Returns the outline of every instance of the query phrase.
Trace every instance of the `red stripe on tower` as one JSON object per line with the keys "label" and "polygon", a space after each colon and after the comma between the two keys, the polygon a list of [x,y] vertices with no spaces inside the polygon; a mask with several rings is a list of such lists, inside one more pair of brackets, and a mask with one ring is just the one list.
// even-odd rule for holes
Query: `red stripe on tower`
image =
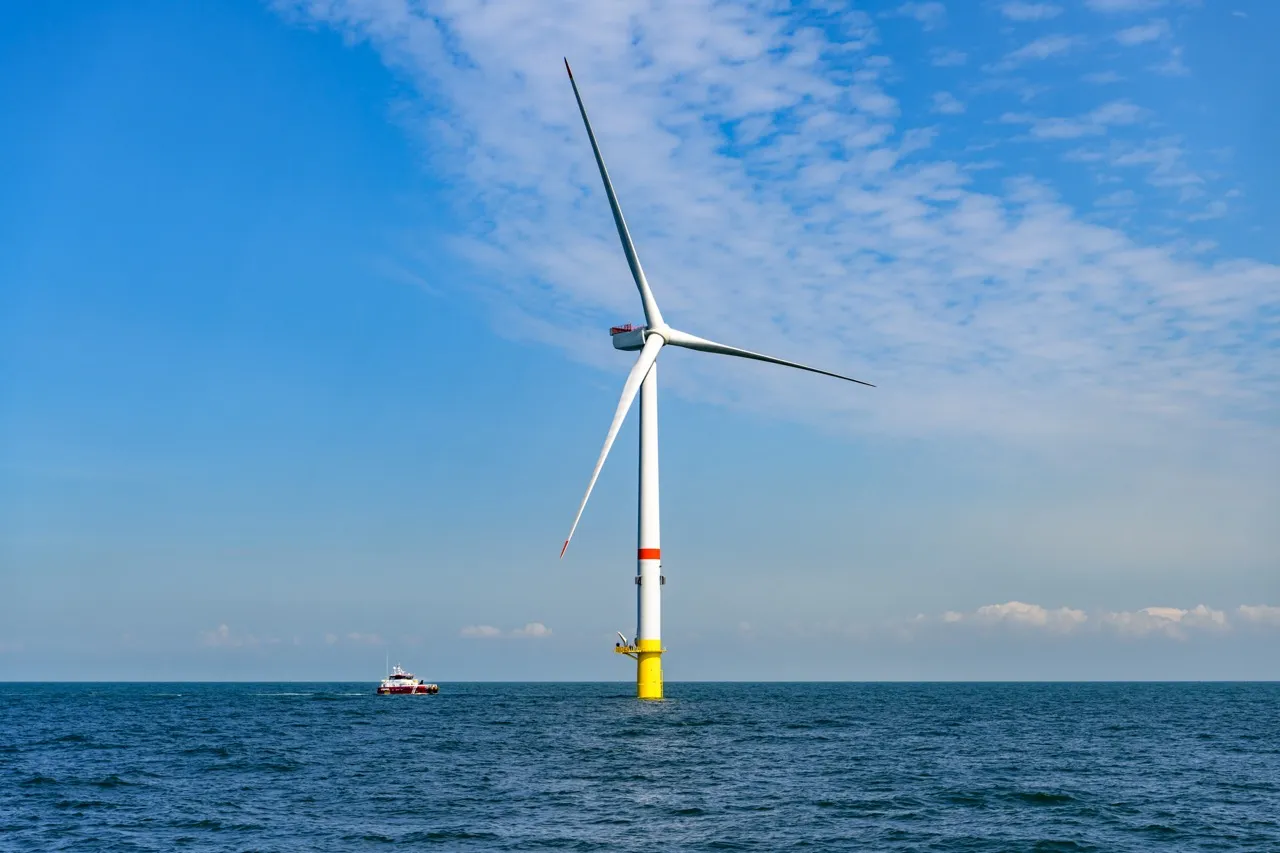
{"label": "red stripe on tower", "polygon": [[638,560],[660,560],[660,549],[654,548],[638,548]]}

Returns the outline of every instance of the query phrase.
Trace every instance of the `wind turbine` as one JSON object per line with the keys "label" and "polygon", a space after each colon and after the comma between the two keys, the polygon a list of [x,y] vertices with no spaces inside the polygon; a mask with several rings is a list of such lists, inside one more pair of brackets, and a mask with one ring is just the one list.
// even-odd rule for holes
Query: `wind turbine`
{"label": "wind turbine", "polygon": [[594,470],[560,555],[563,559],[605,461],[631,405],[639,392],[640,408],[637,583],[637,633],[630,642],[619,632],[620,640],[614,651],[637,659],[637,696],[641,699],[661,699],[663,695],[661,628],[661,585],[666,581],[661,572],[657,406],[657,358],[662,347],[670,346],[773,363],[874,387],[869,383],[843,375],[743,349],[724,345],[674,329],[665,322],[640,264],[567,58],[565,64],[614,218],[621,244],[640,296],[646,324],[638,329],[629,325],[610,329],[613,345],[618,350],[641,352],[626,380],[621,397]]}

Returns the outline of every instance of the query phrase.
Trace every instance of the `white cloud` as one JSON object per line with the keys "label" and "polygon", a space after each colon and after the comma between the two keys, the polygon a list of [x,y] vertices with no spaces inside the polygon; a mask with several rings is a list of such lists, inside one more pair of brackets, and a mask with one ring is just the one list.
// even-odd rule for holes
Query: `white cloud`
{"label": "white cloud", "polygon": [[482,639],[540,639],[552,635],[552,630],[541,622],[531,622],[520,628],[504,631],[496,626],[488,625],[477,625],[467,626],[461,629],[460,636],[467,638]]}
{"label": "white cloud", "polygon": [[[1102,611],[1091,618],[1085,611],[1065,606],[1053,609],[1030,603],[1011,601],[1001,604],[984,605],[968,612],[951,610],[943,612],[935,624],[946,626],[1007,626],[1041,630],[1061,634],[1105,630],[1132,637],[1150,636],[1186,640],[1197,632],[1217,634],[1231,630],[1231,623],[1225,612],[1201,604],[1189,609],[1155,606],[1132,611]],[[1250,624],[1280,627],[1280,607],[1261,605],[1241,605],[1236,611],[1242,620]],[[908,621],[913,626],[931,621],[923,616]]]}
{"label": "white cloud", "polygon": [[1182,61],[1182,47],[1175,47],[1170,50],[1170,53],[1166,61],[1151,66],[1151,70],[1159,74],[1167,76],[1186,76],[1190,74],[1190,70]]}
{"label": "white cloud", "polygon": [[350,632],[345,636],[349,642],[361,645],[383,645],[383,640],[379,634],[373,633]]}
{"label": "white cloud", "polygon": [[1038,117],[1023,113],[1005,113],[1000,120],[1005,124],[1028,124],[1031,137],[1042,139],[1073,139],[1087,136],[1104,134],[1110,126],[1136,124],[1146,113],[1143,109],[1126,100],[1118,100],[1107,103],[1084,115],[1071,118],[1049,117]]}
{"label": "white cloud", "polygon": [[1102,616],[1101,622],[1123,634],[1135,636],[1160,635],[1176,639],[1186,639],[1188,629],[1227,630],[1229,624],[1223,611],[1211,609],[1202,604],[1189,610],[1166,607],[1149,607],[1133,612],[1110,612]]}
{"label": "white cloud", "polygon": [[1240,605],[1237,610],[1242,619],[1250,623],[1280,627],[1280,607],[1265,605]]}
{"label": "white cloud", "polygon": [[470,638],[497,638],[502,636],[503,632],[499,628],[489,625],[472,625],[461,628],[460,636]]}
{"label": "white cloud", "polygon": [[935,49],[931,54],[931,64],[938,67],[956,67],[965,65],[967,61],[967,54],[962,51],[951,49]]}
{"label": "white cloud", "polygon": [[[638,306],[559,56],[581,57],[576,73],[648,274],[668,319],[690,330],[812,363],[840,365],[881,385],[873,397],[841,394],[805,381],[717,359],[684,359],[666,386],[671,392],[860,431],[1018,437],[1058,453],[1068,440],[1106,442],[1204,428],[1255,439],[1274,418],[1279,398],[1273,358],[1276,330],[1259,320],[1280,305],[1280,268],[1233,256],[1208,263],[1089,220],[1033,178],[979,188],[965,162],[932,153],[886,87],[884,65],[867,54],[878,35],[866,16],[846,15],[828,32],[746,6],[698,1],[621,9],[617,4],[488,2],[479,10],[452,0],[424,7],[401,0],[300,0],[289,7],[375,49],[423,98],[400,115],[440,182],[471,214],[457,218],[449,249],[459,271],[432,286],[462,287],[491,306],[504,333],[554,347],[592,365],[620,365],[598,335],[610,322],[635,318]],[[1075,119],[1021,119],[1053,139],[1139,119],[1139,111],[1113,107]],[[1075,43],[1063,36],[1019,56],[1054,56]]]}
{"label": "white cloud", "polygon": [[1014,601],[1003,604],[984,605],[976,610],[974,615],[978,621],[993,622],[1006,622],[1014,624],[1048,628],[1053,630],[1068,631],[1085,622],[1087,618],[1083,611],[1065,607],[1050,610],[1038,605]]}
{"label": "white cloud", "polygon": [[1147,169],[1146,182],[1154,187],[1177,190],[1181,201],[1186,201],[1203,195],[1204,179],[1185,164],[1186,153],[1177,137],[1167,137],[1148,141],[1140,146],[1115,146],[1107,155],[1110,165],[1117,167],[1138,167]]}
{"label": "white cloud", "polygon": [[1110,14],[1116,14],[1150,11],[1165,5],[1165,0],[1085,0],[1086,6],[1095,11]]}
{"label": "white cloud", "polygon": [[955,115],[965,113],[965,105],[950,93],[945,92],[938,92],[933,95],[933,110],[938,113],[946,115]]}
{"label": "white cloud", "polygon": [[1063,155],[1063,160],[1067,162],[1084,163],[1095,163],[1105,160],[1107,156],[1105,152],[1087,148],[1078,148],[1069,151]]}
{"label": "white cloud", "polygon": [[895,11],[899,15],[913,18],[919,22],[925,30],[935,29],[945,24],[946,18],[946,7],[940,2],[907,2],[898,7]]}
{"label": "white cloud", "polygon": [[1079,45],[1081,40],[1077,37],[1061,34],[1055,34],[1038,38],[1007,54],[1002,61],[991,67],[992,71],[1006,71],[1030,61],[1040,61],[1064,55]]}
{"label": "white cloud", "polygon": [[1116,33],[1115,38],[1121,45],[1130,46],[1142,44],[1163,38],[1170,34],[1171,29],[1167,20],[1157,19],[1146,24],[1133,26],[1122,30]]}
{"label": "white cloud", "polygon": [[1066,607],[1047,609],[1040,605],[1014,601],[981,606],[971,613],[948,611],[942,615],[942,621],[947,624],[971,624],[990,625],[1003,624],[1042,629],[1058,633],[1067,633],[1084,624],[1089,619],[1083,611]]}
{"label": "white cloud", "polygon": [[1143,109],[1126,100],[1118,100],[1107,103],[1088,114],[1089,120],[1102,125],[1125,125],[1132,124],[1140,120],[1147,113]]}
{"label": "white cloud", "polygon": [[1226,202],[1221,200],[1213,200],[1200,211],[1186,215],[1185,219],[1190,222],[1194,222],[1205,221],[1222,218],[1227,214],[1228,210]]}
{"label": "white cloud", "polygon": [[1095,201],[1095,206],[1100,207],[1128,207],[1136,205],[1138,202],[1137,194],[1131,190],[1120,190],[1102,197]]}
{"label": "white cloud", "polygon": [[[386,641],[377,633],[371,633],[351,631],[344,634],[326,632],[322,638],[326,645],[337,645],[341,643],[371,646],[384,645]],[[292,638],[292,645],[301,645],[301,639],[296,636]],[[275,643],[280,641],[272,639],[266,642]]]}
{"label": "white cloud", "polygon": [[1005,2],[1000,7],[1000,12],[1008,19],[1021,22],[1038,21],[1047,20],[1055,17],[1062,12],[1062,8],[1056,4],[1041,2],[1021,2],[1021,0],[1015,0],[1015,2]]}
{"label": "white cloud", "polygon": [[1222,629],[1226,628],[1228,624],[1224,612],[1211,609],[1202,604],[1188,611],[1185,611],[1180,623],[1192,627]]}
{"label": "white cloud", "polygon": [[210,631],[201,632],[202,645],[209,647],[236,648],[259,645],[259,640],[251,634],[241,634],[233,632],[225,623]]}

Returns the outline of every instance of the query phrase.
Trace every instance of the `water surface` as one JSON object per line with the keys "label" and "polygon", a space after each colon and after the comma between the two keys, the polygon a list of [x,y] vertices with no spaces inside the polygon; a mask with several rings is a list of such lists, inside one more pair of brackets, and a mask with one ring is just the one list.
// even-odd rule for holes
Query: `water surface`
{"label": "water surface", "polygon": [[437,696],[376,697],[371,684],[254,684],[158,684],[0,685],[0,849],[110,851],[212,850],[321,851],[388,849],[646,851],[673,850],[1280,851],[1280,684],[669,684],[665,703],[638,703],[627,684],[443,684]]}

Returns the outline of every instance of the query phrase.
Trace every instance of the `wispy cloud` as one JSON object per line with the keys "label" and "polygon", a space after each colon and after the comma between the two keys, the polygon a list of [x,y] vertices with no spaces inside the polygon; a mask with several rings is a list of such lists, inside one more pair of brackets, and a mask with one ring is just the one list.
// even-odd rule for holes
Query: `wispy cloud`
{"label": "wispy cloud", "polygon": [[256,646],[260,644],[260,640],[252,634],[232,631],[228,624],[223,623],[212,630],[201,633],[201,644],[207,647],[224,648],[235,648]]}
{"label": "wispy cloud", "polygon": [[1280,607],[1264,605],[1241,605],[1236,609],[1242,620],[1248,623],[1280,627]]}
{"label": "wispy cloud", "polygon": [[[889,84],[875,26],[865,15],[839,14],[817,28],[753,7],[703,2],[647,5],[641,14],[608,4],[490,2],[481,14],[445,5],[430,10],[401,0],[316,0],[287,7],[371,46],[423,95],[420,109],[405,107],[400,116],[439,178],[474,215],[460,217],[450,245],[470,294],[488,300],[504,332],[561,349],[586,363],[616,365],[598,330],[636,315],[636,300],[560,62],[560,49],[581,60],[575,69],[650,279],[669,319],[698,333],[725,331],[756,348],[858,372],[881,384],[874,398],[820,391],[799,379],[711,359],[686,359],[668,389],[861,431],[1015,436],[1058,448],[1067,437],[1114,441],[1125,435],[1169,435],[1172,423],[1259,435],[1280,400],[1273,350],[1278,332],[1263,319],[1280,305],[1280,270],[1269,264],[1229,256],[1207,264],[1118,228],[1091,222],[1043,181],[1024,176],[977,186],[965,163],[933,150],[930,135],[907,121]],[[1101,135],[1103,129],[1140,119],[1138,108],[1120,100],[1083,117],[1015,120],[1043,138]],[[1014,51],[1019,63],[1066,54],[1076,40],[1061,34]]]}
{"label": "wispy cloud", "polygon": [[375,633],[349,632],[346,636],[346,640],[354,644],[365,645],[383,645],[384,641],[380,635]]}
{"label": "wispy cloud", "polygon": [[1000,120],[1008,124],[1027,124],[1032,138],[1063,140],[1103,134],[1112,126],[1133,124],[1141,119],[1145,113],[1141,108],[1126,100],[1116,100],[1103,105],[1083,115],[1071,118],[1039,117],[1023,113],[1005,113]]}
{"label": "wispy cloud", "polygon": [[1182,60],[1182,47],[1173,47],[1165,61],[1151,66],[1151,70],[1159,74],[1167,76],[1186,76],[1190,74],[1190,70]]}
{"label": "wispy cloud", "polygon": [[461,637],[473,639],[541,639],[551,636],[552,630],[540,622],[531,622],[522,627],[506,631],[491,625],[475,625],[463,627],[459,632]]}
{"label": "wispy cloud", "polygon": [[1048,609],[1040,605],[1014,601],[1001,604],[984,605],[971,612],[946,611],[940,619],[945,624],[1008,625],[1049,630],[1054,632],[1067,633],[1084,624],[1089,619],[1083,611],[1066,607]]}
{"label": "wispy cloud", "polygon": [[1104,71],[1084,74],[1081,79],[1085,82],[1095,84],[1111,84],[1120,82],[1124,80],[1123,76],[1114,71]]}
{"label": "wispy cloud", "polygon": [[[920,615],[909,621],[909,625],[966,626],[1005,626],[1060,634],[1108,632],[1127,637],[1159,637],[1182,640],[1197,632],[1221,633],[1231,630],[1232,624],[1226,612],[1201,604],[1189,609],[1161,606],[1151,606],[1132,611],[1102,611],[1091,616],[1083,610],[1069,607],[1050,608],[1020,601],[1011,601],[1001,604],[984,605],[972,611],[947,611],[933,619]],[[1236,612],[1242,622],[1264,628],[1280,628],[1280,607],[1240,605]]]}
{"label": "wispy cloud", "polygon": [[1133,26],[1119,31],[1115,36],[1116,41],[1125,46],[1133,46],[1158,40],[1167,36],[1172,32],[1167,20],[1157,19],[1146,24]]}
{"label": "wispy cloud", "polygon": [[1120,14],[1152,11],[1166,5],[1166,0],[1085,0],[1085,5],[1091,10],[1107,14]]}
{"label": "wispy cloud", "polygon": [[1096,207],[1130,207],[1136,205],[1138,202],[1137,194],[1132,190],[1120,190],[1099,198],[1094,202]]}
{"label": "wispy cloud", "polygon": [[1139,145],[1114,145],[1104,156],[1112,166],[1123,168],[1135,167],[1146,170],[1146,181],[1153,187],[1178,190],[1179,200],[1186,201],[1203,196],[1204,178],[1191,169],[1186,160],[1186,151],[1177,137],[1165,137],[1147,141]]}
{"label": "wispy cloud", "polygon": [[1149,607],[1136,611],[1109,612],[1102,615],[1103,624],[1123,634],[1136,636],[1159,635],[1177,639],[1185,639],[1189,630],[1203,630],[1224,631],[1230,626],[1222,610],[1214,610],[1202,604],[1189,610],[1167,607]]}
{"label": "wispy cloud", "polygon": [[327,632],[323,638],[326,645],[351,644],[356,645],[375,646],[386,645],[380,634],[354,631],[344,633]]}
{"label": "wispy cloud", "polygon": [[926,31],[938,28],[944,25],[946,21],[946,7],[940,2],[908,2],[896,7],[895,14],[913,18],[919,22]]}
{"label": "wispy cloud", "polygon": [[969,56],[963,51],[952,49],[936,49],[931,52],[930,57],[931,64],[938,67],[956,67],[965,65]]}
{"label": "wispy cloud", "polygon": [[990,70],[999,71],[1007,71],[1029,62],[1045,60],[1065,55],[1080,45],[1081,39],[1077,36],[1061,34],[1053,34],[1036,39],[1010,52],[998,63],[992,66]]}
{"label": "wispy cloud", "polygon": [[949,92],[938,92],[933,95],[933,110],[939,114],[948,115],[957,115],[965,112],[965,105]]}
{"label": "wispy cloud", "polygon": [[1186,221],[1191,222],[1199,222],[1212,220],[1221,218],[1227,215],[1228,209],[1227,203],[1222,200],[1215,200],[1210,202],[1203,208],[1197,211],[1190,213],[1185,216]]}
{"label": "wispy cloud", "polygon": [[1052,3],[1042,2],[1015,2],[1004,2],[999,8],[1000,12],[1008,19],[1020,22],[1042,21],[1057,17],[1062,11],[1062,7]]}

